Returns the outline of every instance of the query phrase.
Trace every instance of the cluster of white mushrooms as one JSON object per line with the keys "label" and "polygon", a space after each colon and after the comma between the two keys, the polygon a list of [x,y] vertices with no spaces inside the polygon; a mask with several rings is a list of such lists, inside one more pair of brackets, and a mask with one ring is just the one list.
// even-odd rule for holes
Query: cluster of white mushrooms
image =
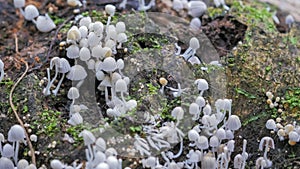
{"label": "cluster of white mushrooms", "polygon": [[[29,164],[28,160],[23,159],[19,160],[18,157],[20,143],[24,143],[26,146],[26,143],[25,138],[26,138],[24,129],[22,126],[18,125],[13,125],[8,132],[7,141],[8,141],[7,143],[4,136],[1,132],[0,135],[0,152],[1,156],[0,161],[0,168],[3,169],[14,169],[16,165],[18,169],[36,169],[36,166],[33,164]],[[37,141],[36,135],[31,135],[30,138],[33,141]],[[2,143],[5,143],[3,147]]]}
{"label": "cluster of white mushrooms", "polygon": [[[56,28],[56,26],[52,19],[51,19],[47,13],[46,12],[45,16],[41,15],[40,14],[36,6],[32,5],[28,5],[25,7],[25,0],[14,0],[14,7],[19,9],[22,15],[23,15],[26,20],[31,21],[35,24],[38,30],[42,32],[49,32],[54,29]],[[23,11],[24,6],[25,8]]]}

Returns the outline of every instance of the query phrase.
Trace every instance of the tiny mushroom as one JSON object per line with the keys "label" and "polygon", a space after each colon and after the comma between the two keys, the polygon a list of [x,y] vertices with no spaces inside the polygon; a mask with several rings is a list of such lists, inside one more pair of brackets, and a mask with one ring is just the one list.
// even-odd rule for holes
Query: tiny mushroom
{"label": "tiny mushroom", "polygon": [[36,22],[34,19],[39,16],[39,12],[37,8],[35,7],[37,6],[31,5],[27,5],[25,8],[24,15],[25,19],[31,21],[33,21],[35,24]]}
{"label": "tiny mushroom", "polygon": [[56,28],[56,26],[52,19],[50,18],[48,14],[45,14],[45,16],[38,16],[36,23],[36,26],[39,31],[44,32],[48,32],[55,28]]}
{"label": "tiny mushroom", "polygon": [[[189,48],[180,56],[184,57],[185,60],[188,60],[195,56],[196,51],[200,46],[198,39],[196,37],[192,37],[189,42]],[[191,2],[195,2],[197,1],[193,1]]]}
{"label": "tiny mushroom", "polygon": [[189,112],[192,116],[193,114],[192,120],[198,120],[199,119],[200,111],[199,105],[196,103],[191,103],[189,107]]}
{"label": "tiny mushroom", "polygon": [[10,129],[8,133],[8,141],[13,142],[15,153],[14,151],[14,156],[13,158],[16,165],[18,160],[19,143],[20,141],[24,143],[25,145],[26,143],[24,139],[26,137],[25,135],[25,131],[23,127],[19,125],[13,125]]}
{"label": "tiny mushroom", "polygon": [[292,15],[288,15],[287,17],[286,15],[285,22],[288,26],[290,30],[292,26],[292,25],[295,21]]}
{"label": "tiny mushroom", "polygon": [[272,131],[277,131],[276,123],[273,119],[269,119],[268,121],[267,119],[266,125],[265,125],[267,129],[274,130]]}
{"label": "tiny mushroom", "polygon": [[263,157],[266,162],[267,166],[265,167],[270,167],[272,166],[272,162],[267,158],[267,153],[271,147],[273,149],[275,148],[274,141],[271,137],[266,136],[262,138],[259,145],[259,150],[263,151],[264,149],[264,155]]}
{"label": "tiny mushroom", "polygon": [[199,30],[201,27],[201,20],[198,18],[193,18],[190,22],[190,28],[194,29],[195,30]]}
{"label": "tiny mushroom", "polygon": [[19,160],[17,165],[17,169],[26,169],[27,166],[29,166],[29,162],[27,161],[28,160],[23,159]]}
{"label": "tiny mushroom", "polygon": [[207,10],[207,6],[204,2],[200,1],[190,1],[188,4],[188,14],[195,18],[195,17],[199,17],[203,15],[206,11]]}
{"label": "tiny mushroom", "polygon": [[75,103],[75,99],[78,99],[80,95],[79,92],[79,90],[75,87],[71,87],[68,92],[67,97],[72,100],[72,104],[70,105],[73,105]]}
{"label": "tiny mushroom", "polygon": [[108,32],[108,26],[110,25],[111,17],[114,16],[116,8],[114,5],[109,4],[105,6],[105,10],[107,14],[109,14],[106,27],[106,32]]}
{"label": "tiny mushroom", "polygon": [[93,152],[92,146],[96,140],[95,136],[89,131],[87,130],[83,130],[79,135],[79,137],[83,137],[84,143],[84,145],[88,147],[86,150],[86,157],[88,161],[89,161],[95,157],[93,157],[94,153],[94,150]]}
{"label": "tiny mushroom", "polygon": [[55,90],[52,91],[52,93],[56,96],[63,81],[66,73],[70,71],[71,68],[69,63],[67,59],[63,58],[60,58],[59,61],[59,65],[57,71],[60,73],[62,73],[62,76],[58,84],[55,89]]}
{"label": "tiny mushroom", "polygon": [[178,125],[181,119],[182,120],[184,116],[184,109],[183,111],[182,107],[176,107],[172,110],[171,114],[173,118],[174,117],[177,121],[176,125]]}
{"label": "tiny mushroom", "polygon": [[194,83],[196,84],[198,89],[200,92],[200,94],[198,95],[202,96],[205,90],[208,90],[209,88],[207,81],[204,79],[197,79]]}
{"label": "tiny mushroom", "polygon": [[120,79],[118,81],[117,79],[115,86],[115,90],[116,92],[120,92],[121,93],[121,97],[123,102],[126,103],[126,101],[124,97],[124,92],[125,94],[128,90],[127,85],[125,81],[126,80]]}
{"label": "tiny mushroom", "polygon": [[70,80],[77,81],[81,81],[75,86],[78,88],[80,87],[83,82],[83,80],[87,77],[87,73],[83,66],[79,65],[75,65],[71,67],[69,72],[66,77]]}
{"label": "tiny mushroom", "polygon": [[0,160],[0,168],[3,169],[14,169],[15,168],[13,163],[10,159],[5,157],[1,157]]}

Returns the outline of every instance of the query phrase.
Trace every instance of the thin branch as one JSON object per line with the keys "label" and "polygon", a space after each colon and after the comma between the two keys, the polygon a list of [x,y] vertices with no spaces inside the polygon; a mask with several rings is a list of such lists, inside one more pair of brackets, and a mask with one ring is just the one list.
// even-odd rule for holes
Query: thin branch
{"label": "thin branch", "polygon": [[24,129],[26,137],[27,143],[28,141],[29,148],[31,152],[31,161],[35,166],[36,164],[35,151],[33,147],[28,134],[24,126],[24,124],[20,117],[19,116],[15,107],[13,103],[13,93],[15,89],[20,82],[25,76],[27,74],[28,68],[28,64],[25,60],[21,59],[21,61],[25,64],[26,68],[23,74],[22,75],[14,85],[11,90],[10,92],[9,99],[10,105],[13,111],[16,118],[19,123]]}
{"label": "thin branch", "polygon": [[[26,129],[25,128],[24,124],[22,120],[19,116],[15,107],[13,103],[13,93],[15,89],[20,82],[25,76],[27,73],[29,68],[28,64],[25,60],[21,58],[20,60],[25,64],[26,68],[24,72],[21,76],[13,86],[10,91],[9,98],[9,102],[13,112],[18,122],[23,128],[25,132],[26,139],[28,143],[30,151],[31,151],[31,164],[32,162],[35,166],[36,164],[35,151],[33,147],[30,139]],[[20,54],[18,48],[18,38],[16,33],[14,34],[15,40],[15,51],[17,56],[21,55]]]}

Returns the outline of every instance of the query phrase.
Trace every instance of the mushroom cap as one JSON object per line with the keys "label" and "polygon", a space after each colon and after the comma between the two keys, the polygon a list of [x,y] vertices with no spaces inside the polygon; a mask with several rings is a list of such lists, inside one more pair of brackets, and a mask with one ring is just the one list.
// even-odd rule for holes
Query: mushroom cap
{"label": "mushroom cap", "polygon": [[209,86],[208,88],[208,84],[206,80],[204,79],[198,79],[195,81],[195,85],[196,83],[197,85],[198,90],[203,91],[204,90],[208,90]]}
{"label": "mushroom cap", "polygon": [[215,135],[221,140],[226,139],[226,131],[222,128],[220,128],[217,130]]}
{"label": "mushroom cap", "polygon": [[30,21],[39,16],[39,12],[37,8],[35,7],[37,6],[32,5],[28,5],[25,7],[24,14],[25,12],[24,16],[26,20],[30,20]]}
{"label": "mushroom cap", "polygon": [[88,130],[83,130],[79,135],[81,138],[82,136],[84,140],[84,144],[87,145],[85,146],[93,144],[96,140],[95,136],[89,131]]}
{"label": "mushroom cap", "polygon": [[70,71],[71,67],[67,59],[63,58],[61,58],[59,59],[58,72],[63,73],[68,73],[66,72]]}
{"label": "mushroom cap", "polygon": [[76,65],[72,66],[69,72],[66,77],[70,80],[74,80],[76,81],[85,79],[87,75],[87,73],[84,68],[85,67],[83,67],[80,65]]}
{"label": "mushroom cap", "polygon": [[88,35],[87,40],[88,38],[88,44],[90,47],[94,47],[94,46],[102,44],[101,43],[101,38],[97,36],[94,32],[90,32]]}
{"label": "mushroom cap", "polygon": [[103,32],[103,27],[104,29],[103,23],[99,21],[96,21],[93,25],[93,31],[94,31],[96,35],[101,36]]}
{"label": "mushroom cap", "polygon": [[119,167],[119,163],[118,159],[114,156],[109,156],[106,160],[106,162],[109,166],[109,168],[114,169],[120,168]]}
{"label": "mushroom cap", "polygon": [[125,23],[120,21],[121,22],[117,22],[116,27],[117,34],[118,33],[125,33],[126,29],[126,27]]}
{"label": "mushroom cap", "polygon": [[120,79],[119,78],[116,82],[115,87],[115,91],[118,92],[127,92],[128,88],[127,89],[127,85],[125,81],[126,80]]}
{"label": "mushroom cap", "polygon": [[81,47],[89,47],[88,40],[87,38],[82,38],[81,40],[80,38],[79,45]]}
{"label": "mushroom cap", "polygon": [[233,130],[237,130],[241,127],[241,123],[239,117],[235,115],[231,115],[228,119],[226,123],[226,127],[229,129],[235,131]]}
{"label": "mushroom cap", "polygon": [[188,4],[188,14],[195,18],[195,17],[199,17],[203,15],[206,11],[207,10],[207,6],[204,2],[200,1],[190,1]]}
{"label": "mushroom cap", "polygon": [[22,126],[18,125],[13,125],[10,129],[8,133],[8,141],[12,142],[24,140],[25,136],[25,132]]}
{"label": "mushroom cap", "polygon": [[55,28],[56,28],[56,26],[52,19],[48,16],[48,14],[45,15],[47,16],[38,16],[36,23],[36,26],[39,31],[44,32],[48,32]]}
{"label": "mushroom cap", "polygon": [[297,132],[293,131],[292,131],[288,134],[289,140],[290,141],[298,142],[299,140],[299,134]]}
{"label": "mushroom cap", "polygon": [[226,139],[228,139],[229,140],[234,138],[234,135],[232,131],[230,130],[226,130]]}
{"label": "mushroom cap", "polygon": [[68,92],[67,97],[70,99],[75,99],[79,98],[80,94],[79,95],[79,90],[75,87],[71,87]]}
{"label": "mushroom cap", "polygon": [[210,137],[209,144],[211,147],[215,147],[219,146],[219,141],[218,137],[214,135],[215,136]]}
{"label": "mushroom cap", "polygon": [[107,157],[112,156],[117,156],[118,155],[117,151],[113,148],[112,147],[107,149],[106,148],[105,154]]}
{"label": "mushroom cap", "polygon": [[[29,162],[27,160],[23,159],[19,160],[17,165],[17,169],[25,169],[28,165],[29,167]],[[56,168],[51,167],[54,169]]]}
{"label": "mushroom cap", "polygon": [[14,0],[13,3],[14,3],[14,7],[17,8],[21,8],[25,6],[25,0]]}
{"label": "mushroom cap", "polygon": [[80,28],[82,26],[87,26],[85,27],[89,28],[89,24],[92,22],[91,17],[87,16],[89,17],[84,17],[80,19],[79,24]]}
{"label": "mushroom cap", "polygon": [[116,61],[113,57],[109,57],[105,58],[101,65],[101,69],[107,72],[111,72],[116,70],[117,66]]}
{"label": "mushroom cap", "polygon": [[190,40],[189,45],[192,49],[197,50],[200,46],[198,39],[196,37],[192,37]]}
{"label": "mushroom cap", "polygon": [[75,112],[77,113],[72,114],[70,120],[69,118],[68,123],[74,126],[78,125],[82,123],[83,123],[83,119],[79,112]]}
{"label": "mushroom cap", "polygon": [[131,101],[130,99],[127,103],[126,101],[126,108],[129,110],[131,110],[137,106],[137,104],[136,100],[131,99]]}
{"label": "mushroom cap", "polygon": [[200,108],[201,106],[201,108],[205,106],[206,102],[205,100],[202,96],[198,96],[196,99],[195,103],[199,105]]}
{"label": "mushroom cap", "polygon": [[90,70],[94,70],[95,68],[95,60],[94,59],[90,59],[87,61],[88,69]]}
{"label": "mushroom cap", "polygon": [[295,21],[292,15],[288,14],[290,15],[286,16],[285,21],[286,24],[289,25],[290,25],[295,22]]}
{"label": "mushroom cap", "polygon": [[103,47],[100,52],[100,55],[101,59],[108,57],[111,57],[112,53],[112,52],[111,48],[107,47]]}
{"label": "mushroom cap", "polygon": [[117,40],[119,43],[123,43],[127,41],[127,35],[124,33],[119,33],[117,36]]}
{"label": "mushroom cap", "polygon": [[228,151],[233,152],[234,152],[235,142],[234,140],[229,140],[227,143],[227,145]]}
{"label": "mushroom cap", "polygon": [[237,154],[234,158],[234,168],[241,168],[243,163],[243,158],[241,154]]}
{"label": "mushroom cap", "polygon": [[264,146],[268,145],[268,148],[270,148],[274,149],[275,148],[274,141],[271,137],[266,136],[264,137],[260,140],[259,149],[260,150],[262,151],[264,147]]}
{"label": "mushroom cap", "polygon": [[86,61],[90,59],[91,58],[91,54],[90,50],[86,47],[82,47],[79,52],[79,56],[81,61]]}
{"label": "mushroom cap", "polygon": [[67,36],[67,40],[72,40],[77,41],[81,39],[81,34],[77,26],[72,26],[68,31]]}
{"label": "mushroom cap", "polygon": [[275,120],[271,119],[269,119],[268,121],[267,119],[266,126],[267,129],[272,129],[273,130],[277,128],[276,125],[276,124]]}
{"label": "mushroom cap", "polygon": [[81,35],[81,38],[86,38],[88,34],[88,30],[89,31],[87,27],[84,25],[83,25],[78,28],[80,29],[78,29]]}
{"label": "mushroom cap", "polygon": [[51,161],[50,164],[51,168],[56,169],[63,169],[65,167],[61,161],[55,159]]}
{"label": "mushroom cap", "polygon": [[207,103],[203,109],[203,114],[206,115],[210,115],[212,111],[211,107],[209,103]]}
{"label": "mushroom cap", "polygon": [[190,23],[190,26],[192,29],[196,29],[197,30],[201,28],[201,20],[198,18],[193,18]]}
{"label": "mushroom cap", "polygon": [[91,55],[96,58],[101,58],[102,50],[102,46],[101,45],[97,45],[93,47],[91,51]]}
{"label": "mushroom cap", "polygon": [[109,165],[107,163],[103,162],[99,164],[96,166],[96,169],[110,169]]}
{"label": "mushroom cap", "polygon": [[191,103],[189,107],[189,113],[193,115],[200,113],[200,109],[198,104],[196,103]]}
{"label": "mushroom cap", "polygon": [[116,45],[116,44],[113,40],[109,39],[105,42],[105,45],[103,46],[111,48],[112,50]]}
{"label": "mushroom cap", "polygon": [[144,166],[149,168],[150,167],[152,167],[152,168],[156,166],[156,158],[152,156],[151,156],[147,158],[146,161],[146,166]]}
{"label": "mushroom cap", "polygon": [[67,54],[66,54],[68,58],[73,59],[78,58],[79,57],[79,53],[80,51],[78,45],[73,45],[75,44],[71,45],[65,50],[67,50]]}
{"label": "mushroom cap", "polygon": [[123,69],[124,67],[124,63],[123,59],[118,59],[116,65],[117,63],[117,68],[119,69]]}
{"label": "mushroom cap", "polygon": [[183,4],[181,0],[173,0],[172,8],[177,11],[179,11],[183,9],[184,8]]}
{"label": "mushroom cap", "polygon": [[100,137],[98,138],[97,139],[95,143],[95,147],[97,151],[105,152],[106,148],[106,143],[104,139]]}
{"label": "mushroom cap", "polygon": [[109,4],[105,6],[105,11],[111,16],[113,16],[115,12],[116,8],[114,5]]}
{"label": "mushroom cap", "polygon": [[7,143],[7,145],[6,143],[3,147],[2,153],[2,157],[6,157],[9,158],[14,156],[14,149],[12,145]]}
{"label": "mushroom cap", "polygon": [[184,113],[184,109],[183,111],[182,107],[178,107],[180,106],[176,107],[172,110],[172,111],[171,113],[172,117],[177,118],[175,119],[179,120],[183,119]]}
{"label": "mushroom cap", "polygon": [[[118,80],[122,78],[122,77],[119,73],[115,72],[113,74],[112,72],[111,79],[112,83],[115,84]],[[124,80],[124,79],[123,78],[123,80]]]}
{"label": "mushroom cap", "polygon": [[103,71],[100,70],[96,72],[96,76],[97,80],[101,81],[102,80],[105,78],[105,75]]}
{"label": "mushroom cap", "polygon": [[3,169],[14,169],[14,165],[12,161],[9,159],[5,157],[1,157],[0,160],[0,168]]}
{"label": "mushroom cap", "polygon": [[199,134],[196,130],[192,129],[193,130],[189,130],[188,135],[189,140],[192,141],[197,141],[198,138],[199,140],[200,135]]}
{"label": "mushroom cap", "polygon": [[201,135],[197,141],[196,144],[199,149],[207,149],[209,147],[208,138],[205,136]]}

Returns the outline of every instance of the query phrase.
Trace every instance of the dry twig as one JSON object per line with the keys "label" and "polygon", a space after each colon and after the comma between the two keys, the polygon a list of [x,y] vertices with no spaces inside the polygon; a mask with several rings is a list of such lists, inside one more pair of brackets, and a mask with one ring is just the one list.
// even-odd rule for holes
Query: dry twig
{"label": "dry twig", "polygon": [[[35,154],[35,152],[31,142],[28,134],[25,128],[24,124],[22,120],[19,116],[15,107],[13,103],[13,93],[15,89],[20,82],[25,76],[27,73],[29,66],[28,68],[28,64],[24,59],[20,59],[22,63],[23,62],[25,64],[26,68],[24,72],[21,76],[13,86],[11,90],[10,89],[9,102],[11,107],[16,118],[18,122],[24,129],[26,137],[26,139],[28,143],[31,154],[31,164],[32,162],[35,166],[36,164],[36,160],[34,152]],[[16,54],[19,55],[19,53],[17,49],[18,45],[18,39],[15,33]]]}

